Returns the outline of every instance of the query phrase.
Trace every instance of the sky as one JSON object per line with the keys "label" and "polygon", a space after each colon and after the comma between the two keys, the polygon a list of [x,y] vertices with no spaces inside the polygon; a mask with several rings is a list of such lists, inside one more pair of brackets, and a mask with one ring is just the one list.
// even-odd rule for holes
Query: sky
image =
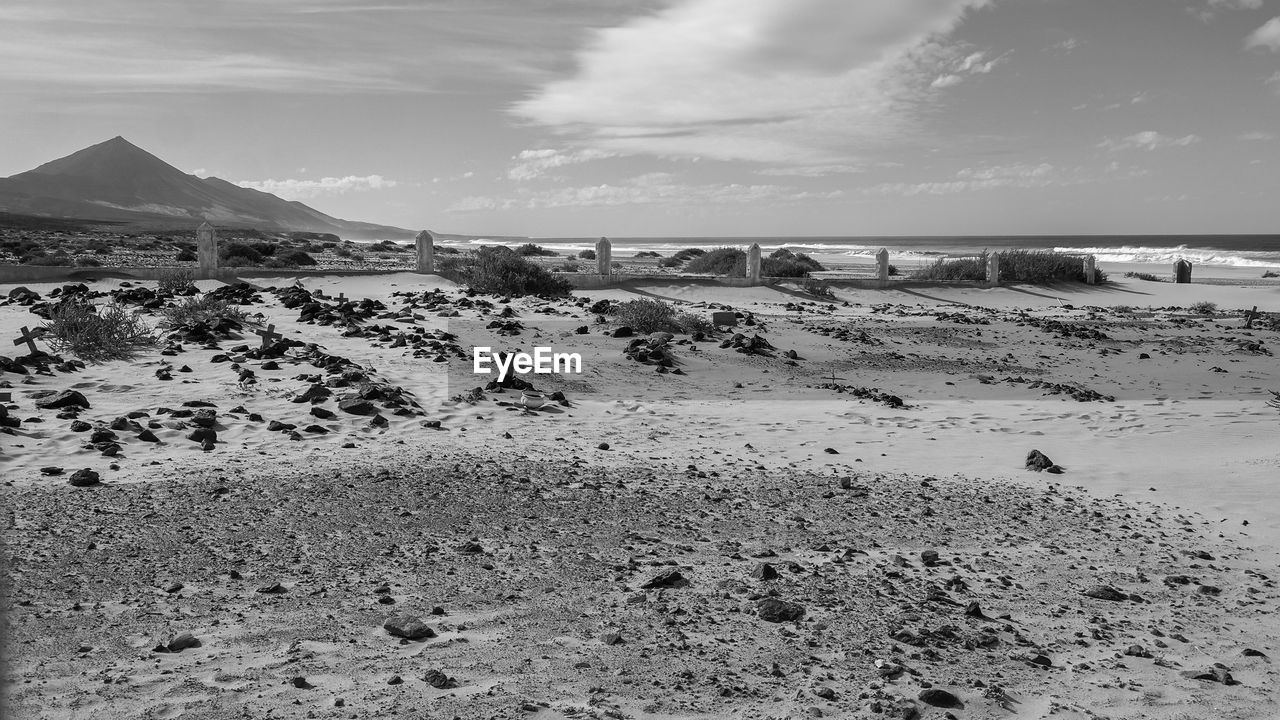
{"label": "sky", "polygon": [[188,173],[217,177],[303,202],[334,216],[446,233],[582,237],[1280,233],[1280,0],[205,0],[3,0],[0,14],[0,176],[9,176],[119,134]]}

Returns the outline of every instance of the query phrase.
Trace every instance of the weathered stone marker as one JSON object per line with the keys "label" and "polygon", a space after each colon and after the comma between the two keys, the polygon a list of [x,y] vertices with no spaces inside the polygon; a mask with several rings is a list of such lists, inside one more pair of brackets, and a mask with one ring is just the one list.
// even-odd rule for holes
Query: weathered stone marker
{"label": "weathered stone marker", "polygon": [[23,326],[19,337],[13,340],[15,347],[24,343],[28,346],[31,355],[37,355],[40,351],[36,348],[34,340],[41,336],[41,331],[31,331],[27,326]]}
{"label": "weathered stone marker", "polygon": [[1095,285],[1097,281],[1096,278],[1096,257],[1093,255],[1087,255],[1084,260],[1084,270],[1086,283],[1090,285]]}
{"label": "weathered stone marker", "polygon": [[889,254],[887,249],[883,248],[876,253],[877,267],[877,273],[878,279],[882,282],[887,282],[889,275]]}
{"label": "weathered stone marker", "polygon": [[1175,283],[1191,283],[1192,264],[1184,259],[1180,259],[1174,263],[1174,269]]}
{"label": "weathered stone marker", "polygon": [[266,348],[278,340],[283,339],[283,335],[274,331],[274,324],[270,324],[264,329],[260,329],[253,332],[262,337],[262,342],[261,347]]}
{"label": "weathered stone marker", "polygon": [[986,281],[989,286],[997,286],[1000,284],[999,273],[999,253],[992,253],[988,255],[987,262]]}
{"label": "weathered stone marker", "polygon": [[738,324],[736,313],[729,311],[717,311],[712,313],[712,323],[716,326],[724,326],[733,327]]}
{"label": "weathered stone marker", "polygon": [[429,230],[423,230],[416,237],[417,261],[417,272],[424,273],[434,273],[434,238],[432,234]]}
{"label": "weathered stone marker", "polygon": [[1243,327],[1246,329],[1252,329],[1253,322],[1261,316],[1259,315],[1256,304],[1251,310],[1245,312],[1244,317],[1245,322]]}
{"label": "weathered stone marker", "polygon": [[753,243],[748,250],[747,257],[747,276],[753,284],[759,283],[761,279],[762,268],[761,249],[758,243]]}
{"label": "weathered stone marker", "polygon": [[205,278],[211,277],[218,268],[218,252],[216,230],[205,220],[196,231],[197,253],[200,275]]}
{"label": "weathered stone marker", "polygon": [[0,391],[0,403],[7,403],[12,402],[12,393],[8,391]]}
{"label": "weathered stone marker", "polygon": [[601,275],[607,275],[611,274],[611,244],[607,237],[601,237],[596,244],[597,273]]}

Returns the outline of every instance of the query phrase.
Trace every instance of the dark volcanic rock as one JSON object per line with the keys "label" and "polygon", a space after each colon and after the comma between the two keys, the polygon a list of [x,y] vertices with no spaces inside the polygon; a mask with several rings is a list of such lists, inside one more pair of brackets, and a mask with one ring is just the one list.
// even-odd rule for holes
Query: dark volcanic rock
{"label": "dark volcanic rock", "polygon": [[413,640],[436,637],[435,632],[418,618],[406,615],[389,617],[384,623],[383,628],[392,635]]}
{"label": "dark volcanic rock", "polygon": [[961,705],[960,700],[953,694],[945,690],[938,688],[928,688],[921,691],[918,696],[919,700],[931,706],[947,708],[955,708]]}
{"label": "dark volcanic rock", "polygon": [[1037,471],[1044,471],[1054,466],[1054,464],[1047,456],[1037,449],[1034,449],[1028,453],[1025,463],[1026,468]]}
{"label": "dark volcanic rock", "polygon": [[65,390],[50,397],[41,399],[36,401],[36,407],[43,409],[57,409],[71,407],[89,408],[90,404],[86,397],[78,391],[72,390]]}
{"label": "dark volcanic rock", "polygon": [[361,415],[371,415],[376,412],[376,408],[372,402],[359,398],[351,398],[339,402],[339,409],[350,414]]}
{"label": "dark volcanic rock", "polygon": [[803,605],[775,598],[766,598],[758,602],[757,609],[757,615],[763,620],[776,623],[799,620],[803,617],[806,611]]}
{"label": "dark volcanic rock", "polygon": [[658,573],[641,585],[641,589],[672,588],[687,587],[689,582],[677,568],[667,568]]}
{"label": "dark volcanic rock", "polygon": [[1113,587],[1101,585],[1089,588],[1082,593],[1085,595],[1097,599],[1118,602],[1128,599],[1128,595]]}
{"label": "dark volcanic rock", "polygon": [[69,483],[73,486],[80,487],[92,486],[100,483],[100,477],[97,472],[87,468],[76,471],[69,479]]}

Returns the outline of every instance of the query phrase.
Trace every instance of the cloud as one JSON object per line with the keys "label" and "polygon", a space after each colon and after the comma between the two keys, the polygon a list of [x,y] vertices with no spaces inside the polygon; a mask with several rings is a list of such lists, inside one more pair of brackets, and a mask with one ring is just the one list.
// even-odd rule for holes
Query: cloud
{"label": "cloud", "polygon": [[614,184],[587,185],[537,190],[520,189],[514,197],[500,198],[485,196],[471,196],[461,199],[447,210],[455,213],[500,210],[520,210],[633,205],[741,205],[765,202],[779,204],[838,198],[844,194],[839,190],[822,192],[806,191],[788,186],[772,184],[693,184],[681,182],[671,173],[656,172],[636,176]]}
{"label": "cloud", "polygon": [[1258,131],[1246,132],[1239,135],[1238,138],[1243,141],[1270,141],[1275,139],[1277,137],[1273,133]]}
{"label": "cloud", "polygon": [[522,150],[512,158],[517,163],[508,170],[507,176],[510,180],[525,181],[544,177],[547,171],[556,168],[602,159],[616,157],[616,153],[590,149],[567,153],[553,149]]}
{"label": "cloud", "polygon": [[577,70],[572,76],[543,84],[529,97],[511,107],[513,114],[551,128],[588,146],[626,154],[640,153],[796,164],[842,161],[855,156],[858,148],[875,146],[916,129],[921,111],[933,100],[933,84],[940,75],[981,72],[985,57],[946,48],[940,41],[973,9],[985,6],[989,0],[899,0],[876,2],[837,0],[690,0],[597,32],[577,55]]}
{"label": "cloud", "polygon": [[1098,147],[1113,151],[1119,151],[1133,149],[1140,149],[1150,151],[1174,147],[1184,147],[1200,142],[1201,138],[1194,134],[1178,137],[1163,135],[1155,131],[1144,131],[1118,139],[1108,138],[1099,143]]}
{"label": "cloud", "polygon": [[273,194],[288,200],[306,199],[324,195],[344,194],[350,192],[364,192],[394,187],[398,185],[397,181],[385,179],[379,174],[364,176],[326,177],[316,180],[285,179],[281,180],[242,181],[236,182],[239,186]]}
{"label": "cloud", "polygon": [[1280,51],[1280,15],[1271,19],[1258,28],[1247,37],[1245,47],[1249,49],[1260,48],[1266,48],[1272,51]]}
{"label": "cloud", "polygon": [[865,172],[867,168],[863,166],[840,164],[833,165],[787,166],[768,168],[755,171],[757,175],[792,177],[822,177],[840,174],[852,174]]}
{"label": "cloud", "polygon": [[1069,37],[1064,40],[1049,46],[1048,50],[1061,50],[1068,53],[1083,45],[1083,42],[1074,37]]}
{"label": "cloud", "polygon": [[987,61],[983,52],[975,52],[958,59],[945,68],[948,72],[935,78],[929,86],[934,89],[948,87],[958,84],[964,80],[967,76],[990,73],[992,69],[1007,59],[1008,53]]}
{"label": "cloud", "polygon": [[1262,8],[1262,0],[1207,0],[1210,7],[1221,9],[1246,9],[1254,10]]}
{"label": "cloud", "polygon": [[999,188],[1033,188],[1072,184],[1080,181],[1062,176],[1054,166],[1048,163],[1032,164],[1015,163],[1007,165],[985,166],[961,169],[955,174],[955,179],[912,183],[899,182],[883,183],[868,188],[864,191],[869,194],[910,196],[923,195],[941,195]]}

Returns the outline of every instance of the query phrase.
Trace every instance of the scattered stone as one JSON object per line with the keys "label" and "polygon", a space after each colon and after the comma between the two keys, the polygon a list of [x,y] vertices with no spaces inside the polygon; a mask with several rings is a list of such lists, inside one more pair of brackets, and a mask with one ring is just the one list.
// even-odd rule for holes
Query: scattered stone
{"label": "scattered stone", "polygon": [[74,472],[70,477],[69,482],[72,486],[81,487],[86,487],[96,485],[100,483],[100,477],[97,472],[87,468]]}
{"label": "scattered stone", "polygon": [[1033,449],[1028,453],[1025,463],[1026,468],[1039,472],[1046,470],[1054,466],[1054,464],[1047,456],[1037,449]]}
{"label": "scattered stone", "polygon": [[202,645],[201,641],[194,636],[191,632],[182,632],[167,644],[167,651],[175,653],[180,652],[185,649],[199,647]]}
{"label": "scattered stone", "polygon": [[1083,592],[1084,595],[1092,598],[1116,602],[1120,602],[1128,599],[1128,595],[1113,587],[1101,585],[1089,588]]}
{"label": "scattered stone", "polygon": [[766,598],[759,601],[757,605],[757,615],[762,620],[775,623],[794,621],[801,619],[805,614],[805,607],[799,604],[775,598]]}
{"label": "scattered stone", "polygon": [[950,708],[956,708],[962,706],[959,698],[950,692],[942,689],[934,687],[925,689],[920,692],[918,696],[919,700],[927,704],[935,707]]}
{"label": "scattered stone", "polygon": [[677,588],[689,586],[689,582],[677,568],[668,568],[661,571],[640,586],[643,589],[670,588]]}
{"label": "scattered stone", "polygon": [[406,615],[388,617],[382,627],[391,635],[412,640],[436,637],[436,633],[417,617]]}
{"label": "scattered stone", "polygon": [[85,409],[90,408],[90,404],[85,396],[79,392],[74,390],[64,390],[50,397],[37,400],[35,404],[37,408],[46,409],[59,409],[71,407],[76,407]]}

